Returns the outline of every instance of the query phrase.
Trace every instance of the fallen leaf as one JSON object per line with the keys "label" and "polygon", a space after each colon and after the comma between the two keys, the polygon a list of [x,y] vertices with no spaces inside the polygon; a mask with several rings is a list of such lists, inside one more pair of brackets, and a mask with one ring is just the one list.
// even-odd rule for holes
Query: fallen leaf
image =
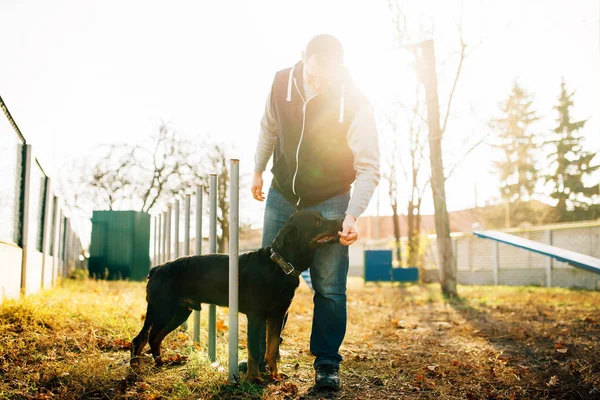
{"label": "fallen leaf", "polygon": [[560,349],[556,349],[556,351],[562,354],[566,354],[568,351],[568,349],[566,348],[558,348]]}
{"label": "fallen leaf", "polygon": [[118,339],[114,340],[114,345],[117,347],[121,349],[126,350],[131,348],[131,342],[127,341],[123,339]]}
{"label": "fallen leaf", "polygon": [[228,331],[228,328],[225,324],[224,320],[220,319],[219,318],[216,322],[216,329],[219,331]]}
{"label": "fallen leaf", "polygon": [[428,369],[431,371],[435,372],[435,371],[437,367],[437,365],[429,365],[431,366],[427,366],[427,370]]}
{"label": "fallen leaf", "polygon": [[557,376],[555,375],[551,377],[548,383],[545,384],[549,387],[550,387],[558,385],[558,383],[559,381]]}

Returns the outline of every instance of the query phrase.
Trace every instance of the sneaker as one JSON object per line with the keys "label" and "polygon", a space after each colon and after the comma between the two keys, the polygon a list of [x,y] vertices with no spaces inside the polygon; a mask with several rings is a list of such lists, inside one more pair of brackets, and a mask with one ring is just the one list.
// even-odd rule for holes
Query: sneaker
{"label": "sneaker", "polygon": [[336,391],[340,389],[341,382],[339,376],[339,366],[330,364],[322,364],[315,367],[316,372],[315,377],[315,389],[324,389]]}
{"label": "sneaker", "polygon": [[[240,373],[247,373],[248,369],[248,364],[247,360],[242,360],[244,361],[239,362],[238,367]],[[259,372],[266,372],[266,365],[267,364],[263,363],[259,365]]]}

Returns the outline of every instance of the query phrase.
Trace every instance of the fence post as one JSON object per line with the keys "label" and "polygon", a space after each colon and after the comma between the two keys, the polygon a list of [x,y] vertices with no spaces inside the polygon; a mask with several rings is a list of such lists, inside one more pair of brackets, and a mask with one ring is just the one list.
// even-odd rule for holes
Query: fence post
{"label": "fence post", "polygon": [[499,244],[497,241],[493,241],[492,257],[493,259],[493,281],[494,285],[498,285],[499,281]]}
{"label": "fence post", "polygon": [[180,254],[179,253],[179,234],[180,212],[180,203],[179,199],[175,199],[174,218],[174,233],[173,231],[174,239],[174,257],[172,258],[176,259],[179,258]]}
{"label": "fence post", "polygon": [[157,256],[157,242],[158,216],[154,216],[152,220],[153,220],[153,236],[152,234],[153,240],[153,259],[151,265],[151,267],[158,265]]}
{"label": "fence post", "polygon": [[58,263],[59,257],[58,253],[60,236],[60,223],[59,219],[60,215],[59,206],[59,198],[54,196],[53,201],[54,206],[53,209],[53,224],[52,222],[53,229],[52,234],[53,240],[52,245],[52,287],[56,284],[58,269]]}
{"label": "fence post", "polygon": [[165,210],[162,215],[162,228],[163,230],[161,240],[162,249],[161,262],[163,265],[167,260],[166,254],[167,244],[167,213]]}
{"label": "fence post", "polygon": [[[217,251],[216,235],[217,213],[217,192],[218,188],[217,183],[217,174],[210,174],[209,181],[209,253],[216,253]],[[208,355],[210,361],[216,361],[216,306],[212,304],[209,305],[208,326]]]}
{"label": "fence post", "polygon": [[[552,287],[552,282],[553,262],[553,258],[551,257],[546,257],[547,258],[546,271],[546,286],[548,287]],[[545,233],[546,238],[546,242],[548,245],[552,245],[552,230],[548,229]]]}
{"label": "fence post", "polygon": [[41,288],[44,289],[45,287],[45,280],[47,272],[47,267],[51,267],[48,264],[47,259],[50,253],[49,248],[49,238],[51,234],[51,219],[50,206],[52,202],[51,189],[51,179],[46,176],[45,185],[44,212],[43,219],[42,242],[41,246],[42,258],[42,273]]}
{"label": "fence post", "polygon": [[239,245],[238,238],[239,216],[239,160],[235,159],[230,159],[230,214],[229,237],[229,320],[229,340],[228,357],[229,381],[235,383],[239,382],[238,355],[238,296],[239,290],[238,286],[239,272],[238,268],[239,260]]}
{"label": "fence post", "polygon": [[172,223],[173,205],[169,204],[167,208],[167,218],[166,225],[167,229],[166,238],[166,261],[170,261],[172,259],[171,255],[171,251],[172,243],[171,244],[172,236]]}
{"label": "fence post", "polygon": [[27,256],[29,244],[28,235],[29,237],[29,225],[30,181],[32,162],[32,145],[25,145],[25,158],[23,176],[23,184],[22,203],[23,207],[21,217],[22,215],[21,224],[21,242],[22,254],[21,277],[20,289],[21,295],[26,295],[27,273]]}
{"label": "fence post", "polygon": [[[195,242],[195,254],[199,256],[202,252],[202,224],[203,196],[204,186],[196,186],[196,211]],[[201,315],[199,311],[195,310],[193,311],[194,318],[193,341],[199,345],[200,343],[200,329]],[[189,202],[189,196],[187,200]]]}
{"label": "fence post", "polygon": [[189,257],[190,253],[190,228],[191,200],[191,196],[187,193],[185,197],[184,210],[184,255]]}

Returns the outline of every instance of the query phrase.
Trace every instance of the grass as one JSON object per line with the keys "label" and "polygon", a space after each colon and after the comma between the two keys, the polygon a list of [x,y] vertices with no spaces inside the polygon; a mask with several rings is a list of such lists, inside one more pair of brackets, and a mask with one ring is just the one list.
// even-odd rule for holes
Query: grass
{"label": "grass", "polygon": [[[163,354],[171,363],[157,369],[148,357],[143,360],[141,372],[130,371],[128,345],[141,327],[145,308],[144,283],[67,280],[55,288],[20,300],[5,300],[0,306],[0,399],[316,399],[325,398],[348,399],[543,399],[600,398],[600,292],[530,287],[459,286],[459,299],[444,300],[437,285],[364,285],[361,280],[350,279],[348,291],[348,330],[341,352],[345,360],[341,372],[344,388],[337,394],[315,393],[311,389],[314,378],[309,343],[312,314],[312,294],[306,286],[301,286],[293,303],[282,347],[281,371],[288,377],[281,382],[268,382],[262,386],[247,382],[243,376],[239,386],[226,383],[227,320],[226,309],[218,309],[218,363],[212,365],[206,358],[206,315],[203,310],[201,344],[195,347],[191,340],[191,319],[187,331],[177,331],[168,336],[163,345]],[[245,317],[240,316],[240,359],[245,357]]]}

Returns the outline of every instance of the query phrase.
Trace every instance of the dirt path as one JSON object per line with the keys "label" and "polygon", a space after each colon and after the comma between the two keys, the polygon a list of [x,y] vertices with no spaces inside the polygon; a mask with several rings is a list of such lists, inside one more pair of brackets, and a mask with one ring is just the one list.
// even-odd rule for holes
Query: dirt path
{"label": "dirt path", "polygon": [[[220,364],[210,365],[205,356],[206,330],[202,333],[200,352],[196,351],[190,339],[192,323],[188,332],[177,331],[165,340],[165,357],[171,360],[171,365],[157,369],[147,358],[139,374],[132,373],[128,366],[128,341],[139,331],[144,307],[144,288],[142,284],[123,282],[66,282],[60,287],[22,301],[6,301],[0,307],[0,398],[125,399],[400,399],[600,399],[600,292],[535,288],[486,287],[459,287],[460,300],[445,301],[440,297],[438,285],[387,286],[363,285],[362,281],[351,280],[348,292],[348,330],[341,352],[344,358],[341,373],[343,384],[340,393],[313,393],[314,372],[308,347],[312,314],[312,291],[302,285],[293,303],[282,346],[281,371],[288,377],[284,381],[257,386],[243,380],[238,387],[225,383],[226,345],[226,310],[221,309],[218,336]],[[241,317],[241,336],[245,336],[245,319]],[[240,357],[245,357],[245,342],[242,338]]]}

